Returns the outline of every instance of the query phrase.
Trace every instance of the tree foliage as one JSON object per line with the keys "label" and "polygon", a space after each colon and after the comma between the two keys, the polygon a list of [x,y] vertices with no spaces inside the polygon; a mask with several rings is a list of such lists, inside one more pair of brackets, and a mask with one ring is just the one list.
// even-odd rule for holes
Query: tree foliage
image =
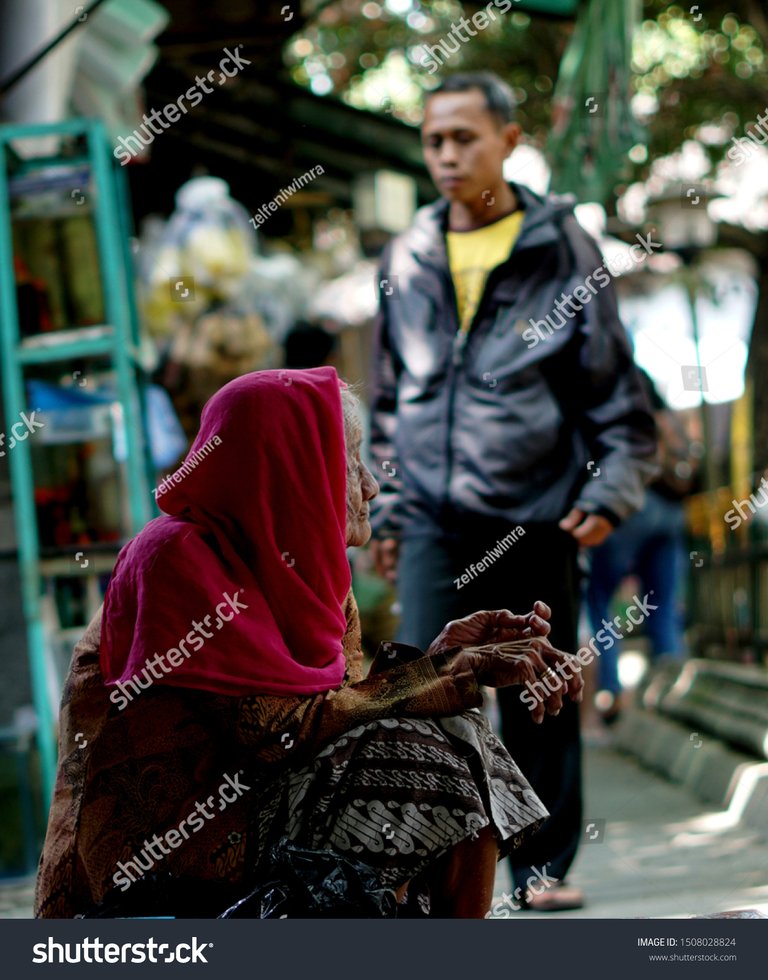
{"label": "tree foliage", "polygon": [[[697,140],[708,154],[712,171],[728,149],[732,136],[741,136],[768,106],[768,21],[760,0],[713,0],[688,6],[655,0],[643,0],[643,22],[636,36],[633,54],[633,110],[646,128],[645,146],[633,155],[631,181],[644,179],[653,160],[678,150],[686,140]],[[321,94],[336,95],[353,104],[376,111],[390,112],[415,125],[420,120],[421,92],[434,86],[441,72],[428,72],[424,45],[436,46],[462,18],[489,4],[437,0],[318,0],[303,30],[286,45],[285,58],[295,80]],[[550,129],[551,100],[560,60],[571,35],[573,22],[532,16],[518,10],[498,15],[493,22],[444,60],[443,71],[491,69],[512,85],[519,103],[518,118],[528,139],[543,149]]]}

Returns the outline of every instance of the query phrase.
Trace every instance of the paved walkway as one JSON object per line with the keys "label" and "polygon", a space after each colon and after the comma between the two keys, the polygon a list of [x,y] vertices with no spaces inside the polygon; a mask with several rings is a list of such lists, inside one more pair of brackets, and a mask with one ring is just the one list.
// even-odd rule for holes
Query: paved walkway
{"label": "paved walkway", "polygon": [[[608,748],[588,748],[585,754],[585,827],[596,840],[582,844],[568,882],[583,889],[588,904],[581,910],[558,913],[514,912],[513,918],[598,918],[683,917],[707,915],[731,909],[752,908],[768,914],[768,839],[760,839],[754,832],[729,825],[726,815],[709,807],[687,791],[640,767],[635,761]],[[496,903],[504,892],[512,892],[507,864],[502,864],[496,877]]]}
{"label": "paved walkway", "polygon": [[32,918],[32,914],[34,895],[34,878],[18,879],[12,881],[0,879],[0,918]]}

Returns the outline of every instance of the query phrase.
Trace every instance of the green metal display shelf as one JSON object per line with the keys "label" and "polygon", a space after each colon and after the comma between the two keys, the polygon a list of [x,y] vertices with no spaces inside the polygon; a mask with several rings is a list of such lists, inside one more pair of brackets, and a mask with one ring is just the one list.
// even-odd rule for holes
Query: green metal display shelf
{"label": "green metal display shelf", "polygon": [[[99,120],[79,119],[50,124],[0,126],[0,348],[4,407],[7,426],[36,407],[28,403],[25,381],[31,371],[50,365],[60,366],[62,375],[75,359],[97,357],[107,361],[116,381],[116,402],[121,406],[126,450],[124,468],[128,526],[123,529],[126,539],[139,531],[157,512],[151,495],[152,471],[147,434],[144,376],[138,357],[140,336],[133,289],[129,234],[130,223],[125,175],[114,158],[106,132]],[[14,267],[13,223],[29,217],[14,214],[14,203],[19,197],[18,184],[24,185],[24,203],[28,206],[40,194],[40,216],[47,218],[58,216],[45,198],[46,182],[54,180],[56,172],[71,172],[80,167],[78,178],[88,180],[88,203],[94,226],[99,265],[93,276],[101,276],[106,323],[101,325],[47,332],[29,337],[21,335]],[[50,801],[56,770],[56,705],[50,694],[51,635],[50,618],[44,615],[43,594],[48,569],[41,559],[34,492],[35,488],[30,439],[19,441],[8,454],[34,705],[37,717],[36,739],[39,751],[46,810]],[[85,153],[77,146],[77,156],[21,157],[13,145],[14,141],[56,137],[71,146],[83,141]],[[70,556],[71,577],[82,573],[77,562]]]}

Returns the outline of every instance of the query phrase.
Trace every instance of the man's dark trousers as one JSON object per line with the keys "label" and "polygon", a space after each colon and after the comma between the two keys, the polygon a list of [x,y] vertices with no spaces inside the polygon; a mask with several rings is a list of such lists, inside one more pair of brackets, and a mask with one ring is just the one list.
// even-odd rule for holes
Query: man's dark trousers
{"label": "man's dark trousers", "polygon": [[[553,524],[530,525],[492,564],[459,588],[455,582],[511,532],[515,525],[491,520],[464,519],[455,521],[453,531],[423,527],[402,536],[397,585],[403,613],[398,639],[425,649],[447,622],[478,610],[506,608],[515,613],[528,613],[536,600],[544,600],[552,609],[550,641],[560,650],[576,653],[579,604],[579,579],[576,541]],[[578,706],[566,698],[559,716],[547,716],[541,726],[532,722],[529,709],[520,699],[521,687],[498,690],[503,739],[509,751],[551,814],[540,831],[510,855],[515,883],[524,888],[534,866],[563,881],[575,855],[581,835],[582,813],[581,788],[581,755]]]}

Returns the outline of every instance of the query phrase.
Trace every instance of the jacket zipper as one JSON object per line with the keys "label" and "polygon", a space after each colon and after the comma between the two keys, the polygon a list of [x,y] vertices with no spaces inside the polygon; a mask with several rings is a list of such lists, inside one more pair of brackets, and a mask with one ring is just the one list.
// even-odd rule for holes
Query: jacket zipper
{"label": "jacket zipper", "polygon": [[450,296],[450,308],[453,312],[456,323],[456,331],[453,337],[451,357],[449,363],[447,412],[446,425],[446,478],[444,496],[444,506],[450,506],[450,489],[453,465],[453,451],[452,438],[457,370],[463,359],[463,348],[466,343],[466,334],[463,341],[460,340],[461,334],[458,318],[456,293],[452,275],[449,268],[444,268],[443,273],[447,278],[448,289]]}
{"label": "jacket zipper", "polygon": [[492,279],[494,285],[497,278],[494,274],[499,266],[489,272],[474,314],[466,331],[462,331],[459,324],[455,288],[449,268],[447,274],[451,298],[451,307],[455,315],[457,328],[452,341],[447,412],[446,480],[444,497],[446,506],[450,506],[451,500],[450,493],[453,465],[453,449],[452,436],[454,425],[454,407],[458,375],[464,364],[464,356],[469,337],[489,292]]}
{"label": "jacket zipper", "polygon": [[[469,336],[482,309],[487,296],[499,277],[493,274],[509,261],[511,256],[489,272],[472,319],[466,331],[461,331],[458,316],[456,293],[448,262],[446,248],[446,264],[443,268],[443,274],[447,277],[452,309],[456,320],[456,332],[453,337],[449,370],[449,385],[447,415],[446,480],[444,497],[446,506],[450,504],[450,492],[453,464],[453,452],[452,437],[454,421],[455,389],[459,370],[463,367],[465,350],[468,342]],[[512,249],[513,253],[520,237],[520,233]]]}

